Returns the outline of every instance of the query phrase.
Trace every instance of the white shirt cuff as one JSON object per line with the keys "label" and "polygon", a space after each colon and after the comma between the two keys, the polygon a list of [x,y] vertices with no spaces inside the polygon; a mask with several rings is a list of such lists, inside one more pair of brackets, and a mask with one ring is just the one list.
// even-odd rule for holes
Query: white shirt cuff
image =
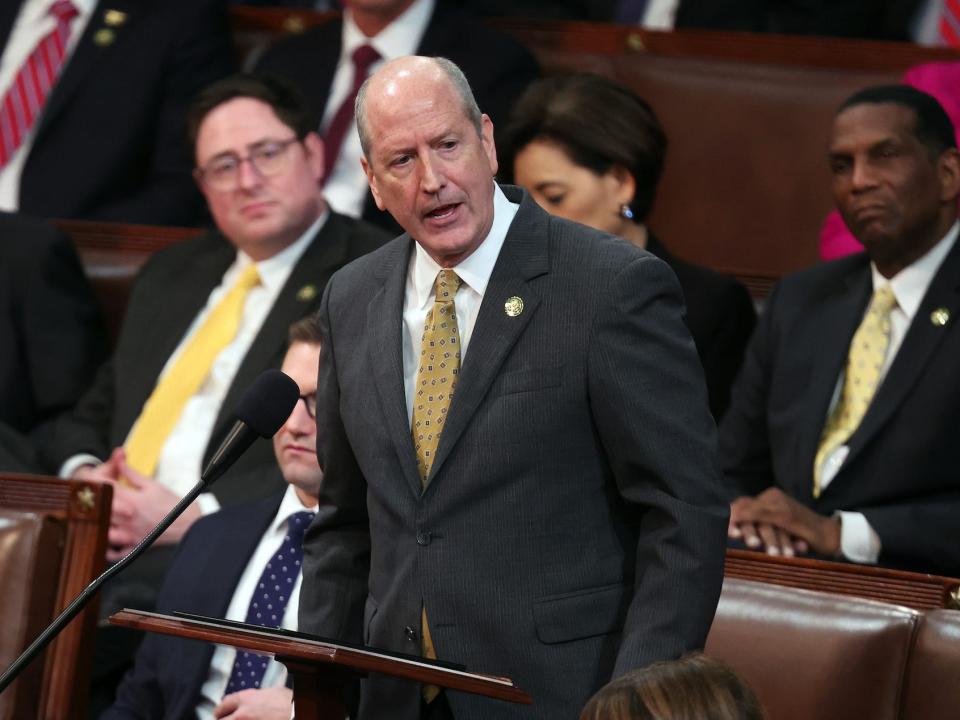
{"label": "white shirt cuff", "polygon": [[216,497],[213,493],[209,492],[207,493],[203,493],[198,496],[196,501],[200,510],[203,515],[208,515],[218,511],[221,507]]}
{"label": "white shirt cuff", "polygon": [[67,459],[61,466],[57,475],[63,479],[70,479],[74,472],[82,466],[90,465],[97,466],[103,463],[100,459],[90,454],[77,454]]}
{"label": "white shirt cuff", "polygon": [[839,511],[835,514],[841,518],[841,553],[847,559],[853,562],[865,564],[876,564],[881,551],[881,540],[862,513]]}

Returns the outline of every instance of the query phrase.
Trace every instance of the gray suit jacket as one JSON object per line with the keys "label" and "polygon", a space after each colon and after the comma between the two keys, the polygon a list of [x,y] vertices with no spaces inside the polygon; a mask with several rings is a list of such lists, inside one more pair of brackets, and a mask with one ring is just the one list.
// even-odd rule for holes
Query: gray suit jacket
{"label": "gray suit jacket", "polygon": [[[721,584],[726,518],[714,460],[714,431],[696,351],[683,322],[680,288],[664,262],[619,240],[546,214],[522,190],[507,187],[508,198],[522,202],[487,286],[427,488],[422,492],[405,408],[401,355],[401,317],[406,270],[413,242],[407,234],[337,273],[328,284],[319,316],[324,335],[318,419],[325,473],[321,504],[330,508],[308,531],[300,620],[302,630],[419,654],[421,604],[427,608],[437,654],[476,671],[509,675],[535,699],[532,708],[453,693],[448,696],[457,720],[523,717],[575,718],[587,698],[613,675],[702,646],[713,616]],[[362,687],[359,718],[418,718],[418,687],[374,675]],[[507,317],[503,303],[512,296],[523,298],[523,313]]]}

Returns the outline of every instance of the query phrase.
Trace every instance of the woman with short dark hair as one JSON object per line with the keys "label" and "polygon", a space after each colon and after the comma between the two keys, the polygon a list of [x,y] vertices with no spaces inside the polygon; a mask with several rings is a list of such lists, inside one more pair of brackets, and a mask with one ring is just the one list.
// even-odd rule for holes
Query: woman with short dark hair
{"label": "woman with short dark hair", "polygon": [[655,254],[669,264],[677,275],[687,303],[686,319],[705,370],[712,413],[718,420],[728,405],[731,386],[756,319],[753,304],[745,288],[735,280],[673,256],[646,226],[666,156],[667,139],[652,108],[631,90],[601,76],[582,74],[547,78],[531,85],[516,104],[503,136],[504,168],[550,213],[617,235]]}

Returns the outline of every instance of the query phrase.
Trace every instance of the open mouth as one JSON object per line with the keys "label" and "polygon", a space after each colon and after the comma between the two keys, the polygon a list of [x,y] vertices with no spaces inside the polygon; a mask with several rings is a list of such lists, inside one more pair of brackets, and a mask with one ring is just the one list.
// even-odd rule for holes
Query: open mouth
{"label": "open mouth", "polygon": [[457,203],[452,203],[439,206],[425,214],[425,218],[429,220],[442,221],[451,218],[460,204]]}

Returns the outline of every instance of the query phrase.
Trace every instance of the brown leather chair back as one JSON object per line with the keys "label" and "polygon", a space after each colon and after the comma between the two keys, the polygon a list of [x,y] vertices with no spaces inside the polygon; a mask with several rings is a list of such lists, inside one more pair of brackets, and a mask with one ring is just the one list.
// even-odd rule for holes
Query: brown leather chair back
{"label": "brown leather chair back", "polygon": [[960,716],[960,611],[950,610],[936,610],[925,613],[921,621],[908,669],[904,695],[902,720],[952,720]]}
{"label": "brown leather chair back", "polygon": [[878,602],[727,578],[724,583],[718,610],[706,644],[706,653],[731,665],[755,691],[768,718],[775,720],[847,720],[851,718],[896,719],[900,708],[902,682],[914,632],[921,616],[914,610]]}
{"label": "brown leather chair back", "polygon": [[[103,570],[113,488],[93,483],[74,482],[39,476],[0,475],[0,588],[0,620],[4,625],[0,643],[0,661],[5,669],[67,604]],[[82,720],[86,715],[86,701],[98,606],[95,599],[26,670],[0,698],[0,719]]]}
{"label": "brown leather chair back", "polygon": [[[37,513],[16,511],[0,508],[0,618],[4,628],[0,635],[0,668],[7,668],[42,630],[52,617],[65,535],[63,523],[54,518]],[[42,681],[43,664],[41,659],[25,670],[18,680],[0,695],[0,720],[34,717]]]}

